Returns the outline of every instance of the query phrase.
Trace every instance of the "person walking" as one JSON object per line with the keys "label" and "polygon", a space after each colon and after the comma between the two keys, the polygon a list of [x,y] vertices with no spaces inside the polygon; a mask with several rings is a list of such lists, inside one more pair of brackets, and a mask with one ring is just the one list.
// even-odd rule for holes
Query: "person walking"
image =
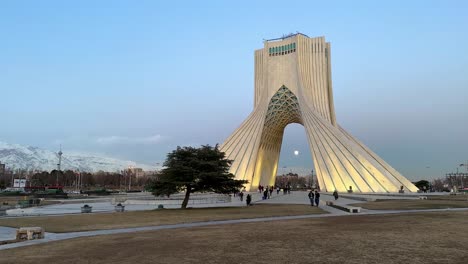
{"label": "person walking", "polygon": [[319,206],[320,194],[316,189],[315,191],[315,203],[317,207]]}
{"label": "person walking", "polygon": [[337,190],[336,189],[333,193],[333,195],[336,201],[338,198],[339,198]]}
{"label": "person walking", "polygon": [[246,198],[246,202],[247,206],[250,206],[251,202],[251,198],[252,199],[250,194],[248,194]]}
{"label": "person walking", "polygon": [[243,201],[243,197],[244,193],[242,191],[239,193],[240,201],[242,202]]}
{"label": "person walking", "polygon": [[314,193],[312,189],[308,194],[309,199],[312,207],[313,205],[314,207]]}
{"label": "person walking", "polygon": [[277,191],[277,195],[278,195],[280,191],[280,187],[278,185],[276,189]]}

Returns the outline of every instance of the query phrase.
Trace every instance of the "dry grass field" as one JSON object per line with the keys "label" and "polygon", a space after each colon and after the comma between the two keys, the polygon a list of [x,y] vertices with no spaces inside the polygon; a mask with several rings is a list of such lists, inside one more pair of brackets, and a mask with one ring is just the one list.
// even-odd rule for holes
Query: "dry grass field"
{"label": "dry grass field", "polygon": [[44,264],[49,263],[120,263],[163,263],[172,264],[195,263],[335,263],[377,263],[381,264],[398,263],[420,264],[425,263],[467,263],[468,249],[468,212],[433,212],[395,215],[351,216],[229,225],[156,231],[75,239],[9,250],[1,251],[0,263]]}
{"label": "dry grass field", "polygon": [[28,199],[23,196],[0,196],[0,204],[6,203],[11,204],[16,204],[19,200],[23,200]]}
{"label": "dry grass field", "polygon": [[443,195],[432,196],[430,195],[426,197],[430,200],[443,200],[464,201],[468,201],[468,194],[464,193],[466,194],[448,195]]}
{"label": "dry grass field", "polygon": [[422,209],[435,209],[458,208],[468,208],[468,201],[452,200],[445,199],[443,200],[380,200],[373,202],[369,202],[363,203],[353,204],[353,206],[358,206],[366,209],[379,210],[399,210]]}
{"label": "dry grass field", "polygon": [[248,207],[203,208],[197,208],[183,210],[179,209],[170,209],[147,211],[139,211],[119,213],[82,214],[46,217],[35,217],[13,218],[0,219],[0,226],[14,227],[35,226],[43,227],[48,232],[67,232],[96,230],[159,225],[168,224],[196,222],[204,221],[249,218],[276,216],[284,216],[327,213],[318,208],[305,205],[277,205],[260,204]]}
{"label": "dry grass field", "polygon": [[[28,200],[34,198],[31,196],[0,196],[0,205],[4,205],[15,206],[19,201]],[[51,199],[47,200],[45,200],[41,201],[40,205],[42,206],[47,205],[58,204],[61,202]]]}

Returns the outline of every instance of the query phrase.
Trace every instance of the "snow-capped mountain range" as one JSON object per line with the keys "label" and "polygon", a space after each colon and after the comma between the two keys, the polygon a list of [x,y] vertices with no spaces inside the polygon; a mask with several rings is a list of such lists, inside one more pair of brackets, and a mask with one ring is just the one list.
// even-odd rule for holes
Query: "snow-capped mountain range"
{"label": "snow-capped mountain range", "polygon": [[[55,152],[30,146],[24,146],[16,144],[11,144],[0,141],[0,162],[6,164],[6,167],[13,169],[22,169],[46,171],[50,171],[57,168],[58,156]],[[112,158],[99,155],[74,153],[64,153],[62,156],[61,170],[77,170],[89,172],[95,172],[99,171],[114,172],[122,170],[131,166],[141,168],[146,171],[162,169],[160,167],[141,164],[137,164],[136,162]]]}

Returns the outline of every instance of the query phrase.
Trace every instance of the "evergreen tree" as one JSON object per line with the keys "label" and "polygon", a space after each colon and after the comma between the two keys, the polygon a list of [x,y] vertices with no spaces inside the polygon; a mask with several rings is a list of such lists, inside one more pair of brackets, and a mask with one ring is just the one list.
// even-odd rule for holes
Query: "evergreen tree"
{"label": "evergreen tree", "polygon": [[165,168],[158,179],[153,181],[148,185],[148,189],[156,196],[169,195],[179,192],[184,191],[185,195],[181,208],[186,208],[191,193],[198,192],[212,192],[226,194],[232,193],[239,190],[248,181],[242,180],[235,180],[233,174],[228,172],[232,161],[226,159],[224,152],[219,151],[218,146],[213,147],[206,145],[199,148],[189,147],[179,147],[167,155],[167,159],[164,163]]}

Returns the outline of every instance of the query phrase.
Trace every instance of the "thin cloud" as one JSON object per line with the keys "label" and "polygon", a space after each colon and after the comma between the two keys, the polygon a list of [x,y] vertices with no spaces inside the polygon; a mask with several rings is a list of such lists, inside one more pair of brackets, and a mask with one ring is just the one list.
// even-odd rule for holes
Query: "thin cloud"
{"label": "thin cloud", "polygon": [[101,137],[96,139],[96,142],[103,145],[132,144],[156,144],[162,141],[163,137],[162,136],[158,134],[159,135],[155,135],[147,137],[131,137],[115,136]]}

